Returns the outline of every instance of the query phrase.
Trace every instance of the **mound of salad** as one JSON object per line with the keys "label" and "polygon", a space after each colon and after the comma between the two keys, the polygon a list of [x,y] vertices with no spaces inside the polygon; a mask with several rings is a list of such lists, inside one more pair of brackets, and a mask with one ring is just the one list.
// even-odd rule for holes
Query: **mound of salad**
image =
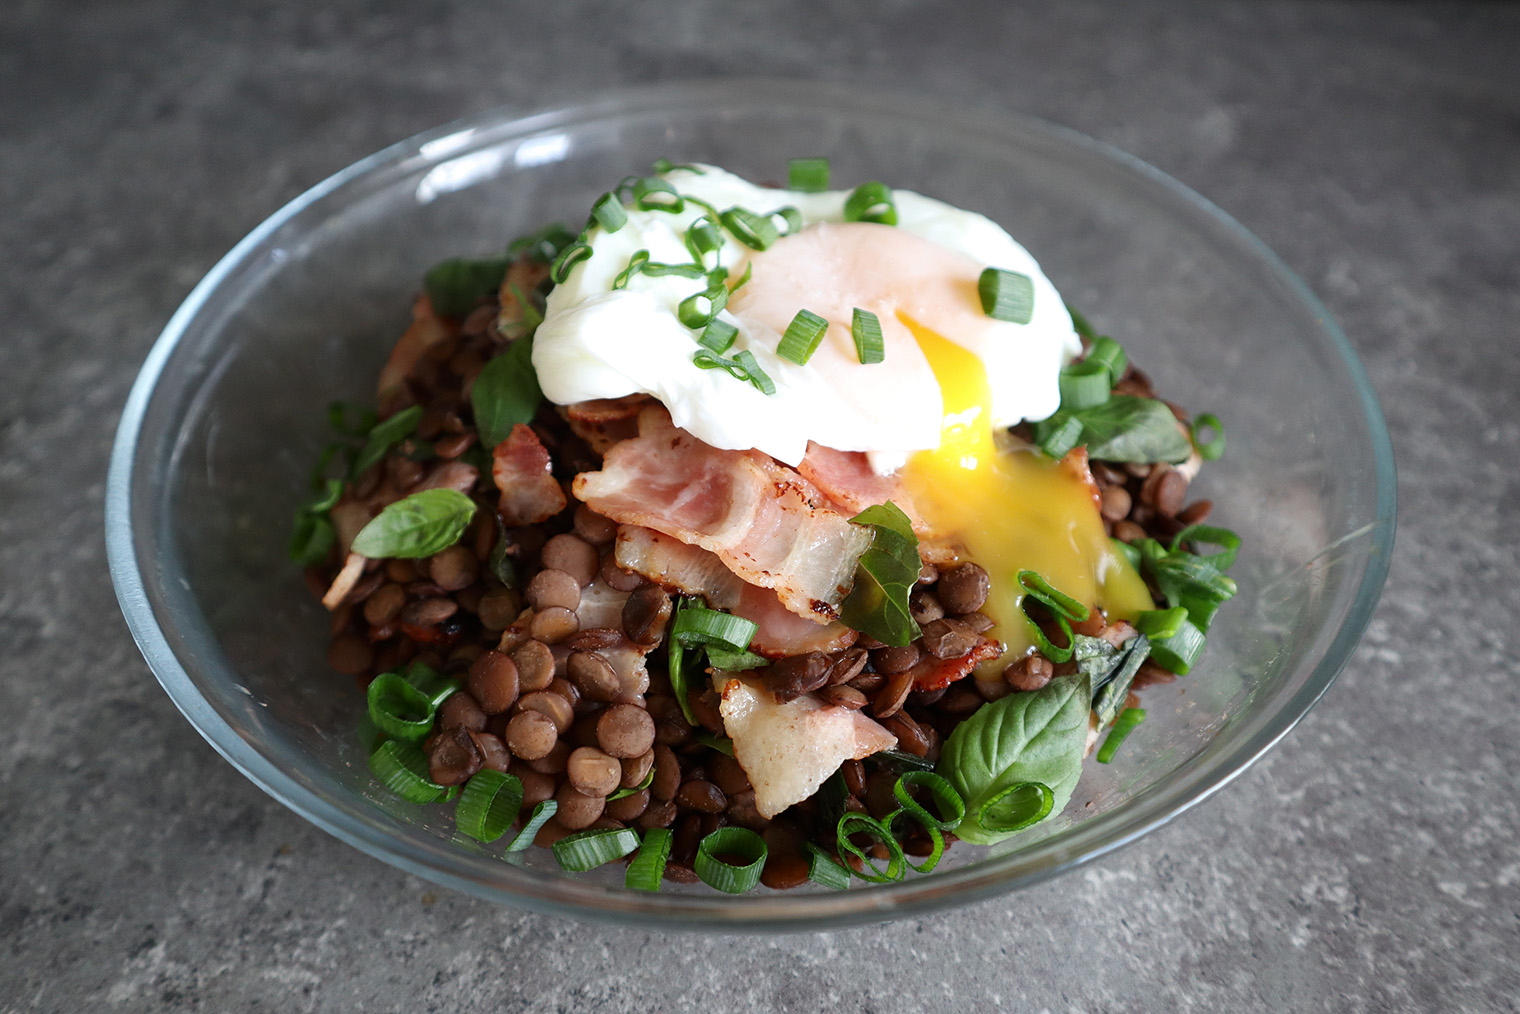
{"label": "mound of salad", "polygon": [[986,217],[874,181],[833,191],[827,159],[793,159],[786,188],[758,186],[713,166],[662,164],[601,194],[578,235],[557,224],[512,242],[500,256],[448,260],[427,271],[408,326],[380,370],[375,407],[332,405],[334,440],[320,457],[290,548],[331,617],[330,664],[364,693],[359,733],[377,782],[414,804],[451,806],[460,832],[510,854],[543,846],[570,872],[624,860],[630,889],[701,881],[721,891],[893,881],[934,870],[953,841],[992,846],[1064,810],[1090,753],[1105,764],[1145,716],[1137,692],[1189,673],[1218,607],[1234,594],[1235,533],[1204,524],[1212,505],[1186,496],[1201,463],[1224,451],[1221,422],[1161,400],[1121,347],[1069,309],[1029,253]]}

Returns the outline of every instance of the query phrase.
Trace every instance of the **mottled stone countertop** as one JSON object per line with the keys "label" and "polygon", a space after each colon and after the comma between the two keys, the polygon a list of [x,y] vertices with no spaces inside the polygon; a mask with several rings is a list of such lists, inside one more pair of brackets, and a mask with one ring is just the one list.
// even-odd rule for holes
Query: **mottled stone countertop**
{"label": "mottled stone countertop", "polygon": [[[0,1011],[158,1010],[855,1011],[1520,1010],[1520,645],[1516,641],[1520,466],[1520,9],[1508,5],[1339,2],[802,3],[554,4],[136,0],[8,0],[0,13],[0,714]],[[1384,403],[1399,465],[1400,531],[1387,588],[1363,643],[1331,691],[1285,742],[1217,797],[1126,849],[1069,875],[973,910],[832,933],[757,937],[669,935],[575,923],[494,906],[426,883],[358,853],[287,811],[215,756],[155,683],[121,622],[107,573],[101,523],[107,453],[131,380],[160,328],[200,276],[249,229],[301,190],[385,143],[491,105],[557,100],[612,85],[733,73],[869,82],[1016,107],[1114,143],[1199,190],[1260,235],[1327,303],[1355,344]]]}

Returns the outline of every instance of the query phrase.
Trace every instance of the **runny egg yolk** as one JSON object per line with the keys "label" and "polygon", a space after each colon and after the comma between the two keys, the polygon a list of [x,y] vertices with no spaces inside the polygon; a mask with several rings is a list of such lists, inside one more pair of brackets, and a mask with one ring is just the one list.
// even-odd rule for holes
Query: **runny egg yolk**
{"label": "runny egg yolk", "polygon": [[1058,589],[1085,604],[1099,606],[1112,619],[1129,619],[1154,605],[1142,579],[1108,539],[1089,487],[1075,472],[1027,451],[998,449],[992,426],[992,392],[985,367],[977,356],[909,317],[898,315],[921,347],[940,386],[944,408],[941,444],[935,449],[916,453],[899,473],[915,503],[933,529],[951,536],[992,576],[991,593],[983,609],[996,624],[996,634],[1008,646],[1008,658],[1017,658],[1034,645],[1033,628],[1021,608],[1023,590],[1015,578],[1021,570],[1037,571]]}

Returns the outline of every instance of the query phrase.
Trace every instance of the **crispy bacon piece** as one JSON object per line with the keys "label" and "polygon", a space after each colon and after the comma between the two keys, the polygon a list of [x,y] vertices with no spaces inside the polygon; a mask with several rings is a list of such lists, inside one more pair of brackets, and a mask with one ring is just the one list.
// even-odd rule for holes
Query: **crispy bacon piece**
{"label": "crispy bacon piece", "polygon": [[413,303],[413,321],[394,347],[379,376],[378,391],[381,403],[385,404],[399,386],[410,374],[414,366],[430,348],[454,334],[454,326],[436,314],[426,293],[419,293]]}
{"label": "crispy bacon piece", "polygon": [[569,424],[572,431],[583,440],[599,455],[604,455],[614,444],[638,435],[638,419],[641,412],[653,399],[646,394],[634,394],[615,399],[598,399],[579,402],[562,408],[560,412]]}
{"label": "crispy bacon piece", "polygon": [[618,565],[672,590],[703,597],[711,607],[730,611],[759,624],[750,648],[763,655],[776,658],[816,651],[825,652],[840,650],[854,643],[859,634],[835,620],[825,624],[793,613],[784,606],[773,591],[745,583],[723,565],[718,557],[703,549],[638,525],[621,525],[614,554]]}
{"label": "crispy bacon piece", "polygon": [[757,452],[718,450],[673,426],[662,407],[646,407],[639,416],[639,436],[618,443],[607,452],[602,471],[578,474],[574,482],[574,495],[599,513],[620,522],[645,526],[711,551],[745,582],[772,589],[791,612],[825,621],[836,617],[839,604],[852,584],[856,562],[871,540],[871,533],[821,503],[822,495],[796,472]]}
{"label": "crispy bacon piece", "polygon": [[754,786],[756,809],[767,820],[798,801],[808,798],[847,759],[859,759],[896,746],[897,739],[887,730],[861,712],[825,704],[812,694],[805,694],[783,704],[755,681],[729,676],[719,688],[721,699],[719,708],[726,731],[733,743],[734,755]]}
{"label": "crispy bacon piece", "polygon": [[998,642],[982,637],[968,653],[957,658],[941,659],[925,654],[910,670],[913,676],[915,689],[923,691],[940,690],[971,673],[978,665],[1002,656],[1003,649]]}
{"label": "crispy bacon piece", "polygon": [[517,424],[493,450],[493,479],[501,494],[499,512],[503,523],[509,526],[520,526],[541,523],[564,509],[568,503],[563,489],[550,472],[551,464],[549,454],[533,430],[525,424]]}
{"label": "crispy bacon piece", "polygon": [[411,492],[416,492],[428,489],[443,488],[453,489],[466,494],[470,493],[479,477],[479,471],[475,466],[456,460],[442,462],[435,466],[416,486]]}
{"label": "crispy bacon piece", "polygon": [[891,500],[907,514],[916,533],[923,535],[932,531],[917,511],[910,495],[894,475],[882,476],[873,471],[864,452],[838,450],[810,442],[805,456],[797,470],[845,513],[852,516],[868,507]]}

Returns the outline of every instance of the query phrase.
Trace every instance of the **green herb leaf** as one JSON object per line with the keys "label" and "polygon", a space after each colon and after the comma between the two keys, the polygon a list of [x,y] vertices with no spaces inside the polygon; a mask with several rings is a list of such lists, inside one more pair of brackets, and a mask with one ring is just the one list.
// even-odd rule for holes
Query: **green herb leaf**
{"label": "green herb leaf", "polygon": [[287,549],[291,561],[306,566],[312,566],[323,562],[336,541],[336,533],[333,525],[326,515],[303,511],[298,514]]}
{"label": "green herb leaf", "polygon": [[1079,778],[1087,737],[1092,697],[1090,680],[1081,673],[1054,679],[1041,690],[1012,694],[984,705],[956,727],[944,745],[936,770],[958,791],[965,802],[968,815],[955,831],[958,837],[976,844],[993,845],[1016,832],[986,828],[978,818],[984,808],[1020,783],[1038,783],[1051,789],[1053,813],[1064,808]]}
{"label": "green herb leaf", "polygon": [[1082,443],[1087,445],[1089,457],[1096,460],[1150,463],[1184,461],[1191,455],[1191,441],[1167,406],[1159,400],[1125,395],[1115,395],[1103,403],[1076,413],[1083,425]]}
{"label": "green herb leaf", "polygon": [[531,359],[533,339],[525,338],[510,343],[503,352],[487,363],[475,380],[471,395],[474,418],[482,447],[492,449],[509,435],[515,425],[531,422],[543,397]]}
{"label": "green herb leaf", "polygon": [[893,502],[870,507],[851,519],[852,523],[871,526],[873,530],[873,544],[862,555],[857,565],[854,585],[841,606],[840,617],[845,624],[888,645],[901,646],[910,643],[920,632],[908,609],[908,597],[921,569],[916,537],[908,518]]}
{"label": "green herb leaf", "polygon": [[386,507],[360,531],[353,541],[352,550],[369,558],[419,558],[433,555],[455,544],[463,534],[474,515],[477,506],[469,496],[452,489],[428,489],[413,494]]}
{"label": "green herb leaf", "polygon": [[410,435],[415,429],[423,414],[423,406],[415,405],[394,414],[370,428],[365,444],[354,459],[350,472],[351,477],[357,477],[369,468],[381,461],[392,448]]}
{"label": "green herb leaf", "polygon": [[452,258],[436,264],[426,272],[423,282],[425,290],[435,312],[442,316],[463,317],[472,312],[482,299],[497,294],[511,260],[502,256],[484,259]]}

